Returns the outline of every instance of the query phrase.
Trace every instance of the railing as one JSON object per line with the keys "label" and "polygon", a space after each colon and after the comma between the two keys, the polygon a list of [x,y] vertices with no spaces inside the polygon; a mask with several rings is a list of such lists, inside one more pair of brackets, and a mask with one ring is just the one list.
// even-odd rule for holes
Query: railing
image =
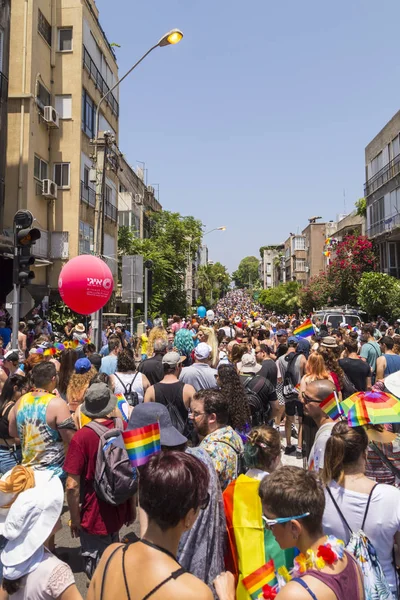
{"label": "railing", "polygon": [[81,180],[80,193],[81,201],[85,203],[94,208],[96,203],[96,194],[95,190],[89,187],[86,187],[84,181]]}
{"label": "railing", "polygon": [[374,237],[381,234],[385,232],[389,232],[395,227],[400,225],[400,213],[392,216],[378,222],[371,226],[367,231],[367,237]]}
{"label": "railing", "polygon": [[111,220],[117,222],[118,218],[118,211],[117,207],[112,204],[108,201],[106,201],[105,204],[105,215],[107,219],[107,217]]}
{"label": "railing", "polygon": [[380,187],[387,183],[391,179],[400,173],[400,154],[399,154],[390,161],[390,162],[381,169],[372,177],[365,183],[364,188],[364,196],[366,197],[370,195]]}
{"label": "railing", "polygon": [[0,73],[0,103],[7,100],[8,92],[8,79],[1,71]]}
{"label": "railing", "polygon": [[[85,46],[83,46],[83,66],[87,71],[89,75],[92,79],[96,87],[100,92],[103,97],[110,89],[96,65],[90,55]],[[107,102],[115,116],[118,118],[119,114],[119,105],[116,99],[112,93],[111,93],[105,98],[105,102]]]}

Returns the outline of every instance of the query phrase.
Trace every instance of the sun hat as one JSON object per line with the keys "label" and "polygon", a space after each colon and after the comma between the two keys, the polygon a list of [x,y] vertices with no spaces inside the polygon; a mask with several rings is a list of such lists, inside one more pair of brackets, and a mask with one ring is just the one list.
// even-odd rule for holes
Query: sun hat
{"label": "sun hat", "polygon": [[[41,483],[19,494],[15,501],[11,506],[4,525],[3,535],[8,541],[1,555],[1,561],[4,567],[18,565],[29,559],[44,543],[51,534],[61,514],[64,498],[64,492],[60,479],[49,470],[43,470],[37,481]],[[35,470],[35,483],[37,476]]]}
{"label": "sun hat", "polygon": [[195,358],[202,360],[209,358],[212,351],[212,349],[207,343],[203,342],[202,342],[197,345],[197,346],[194,351]]}
{"label": "sun hat", "polygon": [[389,375],[384,379],[384,383],[387,390],[392,394],[398,398],[400,398],[400,371],[395,372]]}
{"label": "sun hat", "polygon": [[176,366],[187,359],[186,358],[185,356],[179,356],[181,355],[177,352],[169,352],[164,355],[163,356],[162,360],[162,364],[166,364],[173,367]]}
{"label": "sun hat", "polygon": [[338,345],[335,338],[331,336],[324,336],[321,342],[321,346],[323,347],[332,348],[338,348]]}
{"label": "sun hat", "polygon": [[75,331],[78,333],[85,333],[85,326],[81,323],[77,323],[79,324],[75,326]]}
{"label": "sun hat", "polygon": [[105,383],[99,382],[91,385],[86,391],[84,397],[84,401],[81,407],[81,412],[86,416],[90,418],[105,418],[113,411],[117,404],[117,399],[110,389]]}
{"label": "sun hat", "polygon": [[[173,425],[171,419],[168,409],[163,405],[159,403],[148,402],[139,404],[135,407],[130,416],[126,431],[138,429],[152,424],[158,422],[160,427],[160,439],[161,445],[170,447],[179,446],[187,442],[187,438],[180,433]],[[118,447],[124,448],[124,442],[122,436],[119,436],[111,442]]]}
{"label": "sun hat", "polygon": [[0,535],[3,535],[4,525],[7,515],[11,506],[19,494],[28,489],[37,485],[41,485],[41,479],[47,472],[34,470],[31,468],[20,465],[17,465],[1,476],[0,483]]}
{"label": "sun hat", "polygon": [[255,356],[249,353],[245,353],[242,357],[241,363],[238,363],[238,371],[245,373],[252,373],[256,374],[262,369],[261,365],[257,364]]}
{"label": "sun hat", "polygon": [[92,364],[89,359],[85,357],[86,358],[81,358],[77,360],[74,367],[75,369],[75,373],[80,374],[84,374],[88,372],[91,368]]}
{"label": "sun hat", "polygon": [[115,327],[118,328],[116,327],[123,328],[123,324],[119,322],[117,323],[116,323]]}

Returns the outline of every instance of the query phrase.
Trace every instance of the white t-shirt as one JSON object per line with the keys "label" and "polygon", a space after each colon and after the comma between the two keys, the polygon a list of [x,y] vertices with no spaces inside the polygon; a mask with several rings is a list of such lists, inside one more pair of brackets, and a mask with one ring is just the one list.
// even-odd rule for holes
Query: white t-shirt
{"label": "white t-shirt", "polygon": [[132,382],[131,391],[137,393],[140,403],[144,401],[144,391],[142,377],[142,373],[124,373],[118,372],[114,374],[114,394],[124,394],[126,388],[130,389],[128,388]]}
{"label": "white t-shirt", "polygon": [[326,445],[328,440],[331,435],[331,431],[335,424],[335,422],[328,422],[320,427],[317,432],[308,460],[308,470],[318,472],[323,468],[324,464],[324,457]]}
{"label": "white t-shirt", "polygon": [[[373,545],[387,580],[393,593],[396,594],[396,584],[395,573],[392,562],[392,555],[395,533],[400,531],[400,490],[392,486],[380,483],[373,492],[364,529],[365,533]],[[361,527],[368,499],[368,494],[357,492],[343,488],[335,482],[330,482],[329,487],[331,492],[340,509],[353,532],[357,532]],[[350,533],[336,509],[327,491],[325,491],[326,504],[323,519],[323,527],[324,533],[333,535],[342,540],[347,544],[350,538]]]}

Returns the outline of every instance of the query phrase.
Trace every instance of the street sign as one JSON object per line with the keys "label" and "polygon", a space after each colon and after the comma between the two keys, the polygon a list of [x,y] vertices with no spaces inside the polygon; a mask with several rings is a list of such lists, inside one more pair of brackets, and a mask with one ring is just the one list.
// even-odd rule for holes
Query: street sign
{"label": "street sign", "polygon": [[[25,288],[21,288],[20,301],[20,307],[19,314],[20,318],[25,316],[34,306],[34,301],[31,295]],[[6,303],[12,306],[13,298],[13,290],[6,296]]]}
{"label": "street sign", "polygon": [[143,256],[139,255],[135,255],[133,256],[122,256],[122,303],[143,303]]}

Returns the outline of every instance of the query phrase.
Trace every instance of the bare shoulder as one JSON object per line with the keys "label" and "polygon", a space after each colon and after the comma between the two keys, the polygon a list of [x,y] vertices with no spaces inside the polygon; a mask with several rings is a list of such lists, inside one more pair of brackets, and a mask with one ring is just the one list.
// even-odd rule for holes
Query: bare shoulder
{"label": "bare shoulder", "polygon": [[294,598],[297,600],[310,600],[310,596],[309,592],[302,587],[300,583],[294,582],[288,582],[279,592],[277,596],[276,595],[276,600],[293,600]]}
{"label": "bare shoulder", "polygon": [[172,597],[174,600],[213,600],[214,596],[210,589],[206,584],[196,577],[188,573],[186,573],[176,580],[176,588]]}

